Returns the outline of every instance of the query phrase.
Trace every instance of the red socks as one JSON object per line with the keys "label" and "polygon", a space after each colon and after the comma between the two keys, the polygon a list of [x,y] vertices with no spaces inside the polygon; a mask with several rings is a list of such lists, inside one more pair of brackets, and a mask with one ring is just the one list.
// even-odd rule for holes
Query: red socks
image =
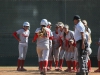
{"label": "red socks", "polygon": [[43,66],[43,61],[40,61],[39,63],[39,67],[42,72]]}
{"label": "red socks", "polygon": [[91,60],[88,60],[88,65],[87,63],[88,67],[88,70],[91,70]]}
{"label": "red socks", "polygon": [[77,62],[75,61],[72,62],[73,66],[73,70],[76,70],[76,66]]}
{"label": "red socks", "polygon": [[51,70],[52,66],[52,60],[49,60],[48,63],[49,68],[50,67]]}
{"label": "red socks", "polygon": [[17,65],[19,69],[21,67],[22,69],[24,65],[24,61],[26,60],[22,60],[18,59],[18,61]]}
{"label": "red socks", "polygon": [[58,67],[58,61],[55,61],[55,67]]}
{"label": "red socks", "polygon": [[17,67],[18,68],[20,68],[21,64],[21,60],[19,59],[18,58]]}
{"label": "red socks", "polygon": [[71,70],[71,61],[66,61],[68,69]]}
{"label": "red socks", "polygon": [[21,67],[22,69],[24,65],[24,61],[26,60],[21,60]]}
{"label": "red socks", "polygon": [[48,64],[48,61],[43,61],[44,68],[47,68]]}
{"label": "red socks", "polygon": [[59,60],[60,66],[61,70],[62,69],[63,59],[61,59]]}
{"label": "red socks", "polygon": [[100,71],[100,61],[98,61],[98,66]]}

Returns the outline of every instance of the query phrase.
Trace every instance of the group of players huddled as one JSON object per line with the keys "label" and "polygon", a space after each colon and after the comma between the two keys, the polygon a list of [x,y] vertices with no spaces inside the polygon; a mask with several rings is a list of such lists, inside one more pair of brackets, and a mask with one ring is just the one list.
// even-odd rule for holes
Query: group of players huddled
{"label": "group of players huddled", "polygon": [[[80,68],[79,69],[78,60],[78,54],[76,45],[77,45],[75,40],[74,37],[74,31],[70,30],[69,27],[71,25],[64,24],[61,22],[57,22],[57,24],[53,25],[55,28],[54,32],[53,30],[52,32],[51,29],[52,25],[51,22],[47,21],[47,19],[42,19],[40,23],[40,25],[41,27],[36,29],[35,34],[33,38],[32,42],[35,42],[35,40],[37,45],[36,49],[38,56],[39,67],[40,73],[45,75],[47,71],[53,70],[52,69],[52,65],[54,61],[55,67],[55,71],[62,71],[62,67],[64,59],[65,59],[67,65],[67,69],[63,71],[68,72],[78,72]],[[23,66],[24,62],[27,51],[29,32],[29,30],[30,24],[28,22],[24,22],[23,27],[23,29],[21,29],[13,33],[13,35],[19,42],[19,53],[18,64],[17,71],[24,71],[22,70],[26,71],[27,70],[23,68]],[[85,27],[85,32],[86,38],[88,45],[88,49],[87,47],[88,53],[87,58],[88,58],[87,62],[88,68],[89,73],[91,70],[91,62],[89,56],[92,52],[91,48],[90,47],[92,41],[91,40],[91,31],[87,24],[87,21],[85,20],[81,20],[81,21]],[[94,72],[100,72],[100,62],[98,59],[99,68]],[[19,36],[21,37],[17,37],[17,34],[21,35]]]}

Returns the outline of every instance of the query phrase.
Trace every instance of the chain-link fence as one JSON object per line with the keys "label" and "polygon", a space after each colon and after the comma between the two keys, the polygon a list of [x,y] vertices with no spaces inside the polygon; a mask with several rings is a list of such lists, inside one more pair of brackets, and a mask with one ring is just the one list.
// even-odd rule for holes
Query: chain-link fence
{"label": "chain-link fence", "polygon": [[100,28],[99,30],[100,20],[100,4],[100,0],[0,0],[0,65],[16,65],[16,63],[18,55],[18,43],[14,37],[12,35],[13,32],[21,28],[22,28],[22,26],[23,22],[27,21],[30,22],[31,27],[30,30],[29,45],[26,61],[28,63],[25,65],[37,65],[38,60],[37,57],[36,48],[36,44],[31,42],[34,34],[35,29],[38,27],[39,27],[41,19],[45,18],[49,20],[53,25],[52,30],[54,30],[54,28],[55,24],[59,21],[61,21],[65,24],[67,24],[69,25],[71,30],[73,30],[74,25],[73,22],[73,16],[77,14],[81,16],[82,19],[86,19],[88,23],[88,26],[91,28],[92,32],[92,43],[91,47],[93,51],[91,57],[96,56],[97,54],[98,46],[94,43],[98,41],[99,36],[100,32],[99,34]]}

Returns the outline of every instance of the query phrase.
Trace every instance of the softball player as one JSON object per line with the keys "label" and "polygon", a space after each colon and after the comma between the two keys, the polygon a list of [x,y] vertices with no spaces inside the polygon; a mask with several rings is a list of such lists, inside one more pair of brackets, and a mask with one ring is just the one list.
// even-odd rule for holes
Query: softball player
{"label": "softball player", "polygon": [[56,24],[55,31],[53,33],[53,52],[54,58],[55,62],[54,60],[55,64],[55,70],[58,69],[59,56],[60,51],[61,47],[60,48],[61,45],[60,44],[58,31],[59,26],[57,25]]}
{"label": "softball player", "polygon": [[[77,71],[76,67],[77,61],[77,55],[78,57],[77,48],[73,45],[74,43],[74,39],[70,39],[68,44],[69,46],[67,51],[67,55],[65,55],[65,56],[67,63],[68,69],[65,70],[65,72],[76,72]],[[71,69],[71,63],[73,67],[72,71]]]}
{"label": "softball player", "polygon": [[86,28],[88,28],[89,35],[90,33],[91,35],[91,30],[88,26],[87,23],[87,21],[86,20],[82,20],[82,22]]}
{"label": "softball player", "polygon": [[[51,36],[49,39],[49,52],[48,65],[48,70],[51,70],[52,68],[53,55],[52,47],[52,43],[53,35],[51,31],[52,38]],[[51,29],[51,22],[48,22],[47,28]]]}
{"label": "softball player", "polygon": [[[65,25],[63,29],[63,31],[60,36],[62,43],[60,54],[60,60],[62,61],[62,65],[61,63],[60,66],[59,70],[62,70],[62,67],[64,56],[66,60],[67,60],[66,55],[67,55],[68,45],[68,40],[72,38],[73,39],[74,38],[73,33],[73,32],[69,30],[69,26],[67,25]],[[68,63],[69,61],[65,61]]]}
{"label": "softball player", "polygon": [[[36,29],[34,38],[33,38],[32,42],[35,42],[37,39],[37,52],[39,61],[40,65],[39,63],[40,69],[40,73],[46,75],[47,67],[48,63],[49,49],[49,39],[51,35],[50,36],[51,30],[46,27],[48,25],[48,21],[46,19],[42,19],[40,23],[41,27]],[[44,68],[43,69],[43,67],[44,67]]]}
{"label": "softball player", "polygon": [[91,31],[89,27],[87,25],[87,21],[86,20],[82,20],[83,25],[84,24],[86,32],[85,31],[86,37],[86,38],[88,45],[87,52],[88,50],[88,62],[87,63],[88,67],[88,71],[91,72],[91,61],[89,57],[89,56],[92,52],[91,48],[90,48],[92,40],[91,42]]}
{"label": "softball player", "polygon": [[[58,36],[59,36],[59,39],[61,37],[61,35],[63,33],[63,27],[64,27],[64,24],[62,22],[59,22],[57,24],[59,28],[58,28]],[[59,64],[60,68],[56,69],[57,71],[62,70],[63,58],[62,58],[63,57],[63,54],[64,52],[62,51],[59,52],[62,53],[60,54]],[[60,39],[60,45],[62,43],[62,40]],[[60,50],[62,50],[60,49]],[[62,54],[62,55],[61,54]],[[62,56],[62,57],[61,56]]]}
{"label": "softball player", "polygon": [[[23,68],[24,62],[25,60],[28,47],[28,38],[30,33],[29,29],[30,25],[29,22],[24,22],[23,24],[23,28],[18,30],[19,31],[14,32],[13,35],[19,42],[19,48],[18,46],[19,50],[19,55],[17,67],[17,71],[25,71],[27,70]],[[18,33],[19,37],[17,35]]]}
{"label": "softball player", "polygon": [[100,39],[99,37],[99,42],[97,43],[99,46],[97,55],[98,65],[98,69],[93,72],[100,72]]}

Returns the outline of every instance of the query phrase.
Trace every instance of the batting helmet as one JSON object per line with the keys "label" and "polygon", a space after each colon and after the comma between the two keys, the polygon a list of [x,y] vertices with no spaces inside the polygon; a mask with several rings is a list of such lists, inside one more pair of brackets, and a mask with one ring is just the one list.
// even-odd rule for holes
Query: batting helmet
{"label": "batting helmet", "polygon": [[51,25],[51,22],[48,22],[48,25]]}
{"label": "batting helmet", "polygon": [[40,23],[40,25],[44,25],[47,26],[48,24],[48,23],[47,19],[42,19]]}
{"label": "batting helmet", "polygon": [[30,23],[29,22],[25,22],[24,21],[23,26],[30,26]]}

